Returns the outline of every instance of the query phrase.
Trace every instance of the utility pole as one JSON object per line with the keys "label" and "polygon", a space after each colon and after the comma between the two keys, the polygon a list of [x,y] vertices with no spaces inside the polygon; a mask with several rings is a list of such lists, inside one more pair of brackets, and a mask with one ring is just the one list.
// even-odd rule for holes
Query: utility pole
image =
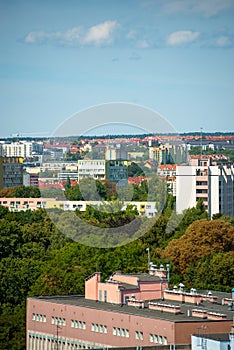
{"label": "utility pole", "polygon": [[61,328],[59,325],[59,321],[56,325],[56,345],[55,350],[59,350],[59,331]]}
{"label": "utility pole", "polygon": [[148,247],[146,250],[148,253],[148,272],[150,269],[150,250]]}

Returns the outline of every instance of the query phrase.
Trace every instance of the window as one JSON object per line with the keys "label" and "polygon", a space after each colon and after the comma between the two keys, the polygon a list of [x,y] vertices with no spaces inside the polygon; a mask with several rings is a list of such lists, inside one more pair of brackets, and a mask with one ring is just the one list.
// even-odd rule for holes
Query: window
{"label": "window", "polygon": [[86,323],[82,321],[75,320],[71,320],[71,327],[73,328],[77,328],[85,330],[86,328]]}
{"label": "window", "polygon": [[99,333],[107,333],[107,326],[105,325],[93,323],[92,322],[91,331]]}
{"label": "window", "polygon": [[150,342],[153,343],[158,344],[167,345],[167,338],[164,336],[162,336],[154,334],[150,334]]}
{"label": "window", "polygon": [[115,327],[113,327],[113,335],[116,336],[126,337],[129,338],[129,331],[130,330],[121,328]]}
{"label": "window", "polygon": [[51,324],[62,326],[66,326],[66,322],[65,318],[57,317],[52,316],[51,320]]}
{"label": "window", "polygon": [[136,331],[135,334],[135,338],[138,340],[143,340],[143,332],[139,331]]}
{"label": "window", "polygon": [[39,314],[33,313],[32,315],[32,319],[33,321],[42,322],[46,322],[46,315]]}

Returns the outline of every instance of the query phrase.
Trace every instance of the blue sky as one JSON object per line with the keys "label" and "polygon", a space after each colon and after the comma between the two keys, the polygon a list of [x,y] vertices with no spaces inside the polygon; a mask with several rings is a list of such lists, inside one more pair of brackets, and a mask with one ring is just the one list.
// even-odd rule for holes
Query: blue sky
{"label": "blue sky", "polygon": [[[79,111],[95,105],[112,102],[125,102],[140,105],[157,111],[171,123],[178,132],[199,131],[201,126],[205,132],[214,131],[234,131],[234,0],[228,0],[47,0],[0,0],[0,91],[1,101],[0,105],[1,125],[0,137],[6,137],[16,132],[26,136],[41,135],[49,135],[65,120]],[[80,121],[85,129],[86,122],[83,117]],[[110,123],[116,121],[110,115]],[[146,125],[146,129],[150,130],[150,125]]]}

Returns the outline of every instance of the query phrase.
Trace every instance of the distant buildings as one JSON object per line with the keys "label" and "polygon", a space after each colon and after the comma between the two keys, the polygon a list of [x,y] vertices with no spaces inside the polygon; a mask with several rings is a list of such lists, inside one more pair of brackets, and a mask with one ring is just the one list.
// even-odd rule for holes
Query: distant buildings
{"label": "distant buildings", "polygon": [[[101,201],[72,201],[64,199],[48,198],[40,197],[42,198],[8,198],[2,197],[0,200],[0,205],[9,208],[9,210],[14,212],[27,210],[28,209],[35,210],[40,208],[47,209],[60,209],[66,211],[73,211],[77,209],[82,212],[86,211],[87,206],[90,205],[97,207],[104,203]],[[133,201],[124,201],[123,205],[121,210],[125,210],[128,205],[135,207],[139,214],[139,216],[144,216],[150,218],[156,215],[156,202],[141,201],[143,202]]]}
{"label": "distant buildings", "polygon": [[211,217],[217,213],[221,213],[234,216],[234,169],[233,165],[213,165],[212,160],[209,158],[204,157],[200,159],[200,157],[191,160],[191,165],[185,165],[177,166],[176,171],[176,209],[179,214],[185,209],[194,207],[199,199],[202,199],[207,211]]}
{"label": "distant buildings", "polygon": [[191,334],[199,335],[201,329],[206,329],[211,333],[217,335],[230,332],[233,321],[233,311],[228,305],[228,300],[233,306],[234,300],[230,297],[230,293],[221,293],[217,296],[211,292],[199,293],[194,289],[185,292],[183,284],[172,289],[168,289],[168,271],[162,266],[157,268],[151,264],[149,273],[131,274],[123,274],[118,270],[105,281],[101,281],[101,274],[97,272],[87,278],[85,282],[85,296],[68,296],[34,297],[27,299],[27,350],[42,349],[52,350],[56,348],[67,350],[82,348],[91,349],[138,347],[164,345],[168,349],[188,349],[191,342]]}
{"label": "distant buildings", "polygon": [[22,186],[23,184],[23,158],[17,157],[0,157],[0,189],[7,188],[7,187]]}
{"label": "distant buildings", "polygon": [[167,144],[162,144],[158,146],[153,147],[149,147],[149,158],[154,161],[155,161],[159,164],[165,164],[172,163],[177,164],[182,163],[186,163],[188,154],[187,147],[185,144],[173,144],[165,143]]}

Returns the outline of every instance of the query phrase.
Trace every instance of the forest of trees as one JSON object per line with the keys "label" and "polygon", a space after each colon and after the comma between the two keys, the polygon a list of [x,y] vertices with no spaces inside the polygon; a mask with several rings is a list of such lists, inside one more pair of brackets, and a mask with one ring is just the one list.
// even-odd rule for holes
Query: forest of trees
{"label": "forest of trees", "polygon": [[[84,279],[96,271],[101,271],[103,280],[117,270],[121,270],[126,273],[147,271],[147,248],[150,248],[151,260],[157,265],[164,263],[171,263],[171,286],[183,281],[186,289],[191,288],[230,291],[234,284],[234,218],[218,214],[210,221],[207,216],[202,202],[198,202],[197,207],[186,210],[184,214],[180,216],[173,213],[174,199],[169,195],[166,200],[166,204],[160,216],[154,222],[150,222],[149,228],[145,234],[127,244],[117,245],[110,248],[99,248],[81,243],[66,236],[58,230],[59,225],[53,223],[45,210],[41,209],[35,211],[11,212],[6,208],[0,206],[0,343],[2,349],[17,350],[25,349],[25,323],[26,301],[27,296],[47,295],[84,294]],[[85,213],[76,212],[79,219],[90,224],[89,234],[92,240],[92,227],[120,227],[134,219],[138,222],[141,218],[137,214],[134,208],[129,207],[123,212],[104,208],[101,212],[90,206]],[[59,212],[56,220],[61,220],[64,224],[63,213]]]}

